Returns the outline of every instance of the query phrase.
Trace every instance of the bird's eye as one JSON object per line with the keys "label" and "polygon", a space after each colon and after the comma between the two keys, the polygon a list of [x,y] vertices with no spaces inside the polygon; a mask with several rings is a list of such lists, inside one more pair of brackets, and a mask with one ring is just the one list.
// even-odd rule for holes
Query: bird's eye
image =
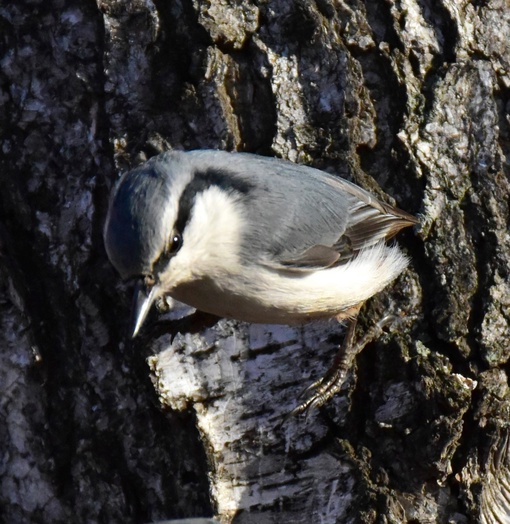
{"label": "bird's eye", "polygon": [[168,254],[174,254],[181,248],[182,244],[182,236],[178,233],[174,233],[172,236],[170,244],[168,251]]}
{"label": "bird's eye", "polygon": [[[178,252],[182,245],[182,236],[178,233],[173,233],[168,240],[168,243],[165,247],[164,251],[162,251],[160,255],[154,262],[152,271],[153,275],[159,275],[166,267],[169,263],[172,257]],[[150,277],[155,281],[159,278],[157,277]]]}

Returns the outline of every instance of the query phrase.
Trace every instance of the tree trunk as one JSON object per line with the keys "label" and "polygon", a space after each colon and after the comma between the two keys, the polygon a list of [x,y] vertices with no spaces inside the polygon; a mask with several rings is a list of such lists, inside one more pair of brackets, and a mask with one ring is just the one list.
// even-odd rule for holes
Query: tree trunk
{"label": "tree trunk", "polygon": [[[26,0],[0,4],[0,310],[0,518],[4,522],[147,522],[173,518],[214,516],[221,523],[504,523],[510,521],[509,387],[510,295],[509,264],[510,8],[505,0],[371,0],[367,1],[303,0],[152,0]],[[164,316],[154,313],[141,338],[131,341],[127,333],[131,286],[121,281],[106,258],[101,235],[110,191],[118,174],[166,149],[219,148],[281,157],[340,174],[421,218],[421,227],[398,236],[411,261],[409,270],[363,309],[358,338],[388,312],[400,319],[360,354],[341,392],[324,407],[303,417],[285,417],[298,404],[301,391],[325,373],[343,337],[336,322],[317,322],[299,328],[246,324],[223,319],[211,326],[199,315],[183,321],[190,309],[178,306]]]}

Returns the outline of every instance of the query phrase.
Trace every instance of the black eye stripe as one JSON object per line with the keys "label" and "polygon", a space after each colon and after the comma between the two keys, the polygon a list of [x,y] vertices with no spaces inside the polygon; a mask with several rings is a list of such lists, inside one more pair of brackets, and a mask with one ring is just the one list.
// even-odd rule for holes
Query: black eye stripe
{"label": "black eye stripe", "polygon": [[200,184],[205,184],[206,187],[217,186],[229,191],[233,191],[245,195],[249,193],[255,186],[249,181],[239,177],[240,176],[235,177],[236,174],[225,169],[215,168],[210,168],[204,171],[196,172],[193,180],[198,180]]}
{"label": "black eye stripe", "polygon": [[195,172],[193,178],[185,188],[179,200],[178,214],[175,226],[175,231],[183,232],[190,218],[191,212],[196,195],[203,192],[209,188],[215,186],[231,192],[235,192],[242,195],[247,195],[254,186],[251,182],[239,178],[235,178],[226,170],[210,168],[206,170]]}
{"label": "black eye stripe", "polygon": [[240,195],[247,195],[254,186],[249,181],[234,177],[226,170],[211,168],[206,170],[196,172],[182,193],[178,205],[178,213],[173,232],[166,249],[153,264],[153,274],[158,275],[165,269],[172,257],[176,255],[182,245],[182,234],[186,226],[190,219],[192,209],[196,196],[201,193],[214,186],[221,188],[228,192],[234,192]]}

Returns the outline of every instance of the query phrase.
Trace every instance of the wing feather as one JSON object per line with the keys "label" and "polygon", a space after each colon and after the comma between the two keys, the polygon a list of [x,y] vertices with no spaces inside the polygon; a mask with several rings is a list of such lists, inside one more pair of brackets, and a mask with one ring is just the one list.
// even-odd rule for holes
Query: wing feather
{"label": "wing feather", "polygon": [[247,213],[249,226],[244,236],[246,257],[252,257],[258,252],[258,262],[279,270],[302,272],[331,267],[349,261],[360,251],[390,238],[403,228],[416,224],[418,220],[411,215],[379,200],[363,189],[343,179],[313,168],[276,159],[241,153],[207,152],[193,152],[197,159],[202,155],[207,155],[208,165],[223,171],[226,186],[230,178],[238,184],[240,179],[254,184],[243,200],[243,213]]}

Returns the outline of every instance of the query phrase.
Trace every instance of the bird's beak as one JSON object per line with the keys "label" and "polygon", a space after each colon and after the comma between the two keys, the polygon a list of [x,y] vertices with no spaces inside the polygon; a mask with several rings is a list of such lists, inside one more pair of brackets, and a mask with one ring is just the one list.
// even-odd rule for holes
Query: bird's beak
{"label": "bird's beak", "polygon": [[132,338],[135,338],[144,322],[153,303],[157,294],[157,285],[147,286],[141,278],[135,286],[131,318],[132,334]]}

